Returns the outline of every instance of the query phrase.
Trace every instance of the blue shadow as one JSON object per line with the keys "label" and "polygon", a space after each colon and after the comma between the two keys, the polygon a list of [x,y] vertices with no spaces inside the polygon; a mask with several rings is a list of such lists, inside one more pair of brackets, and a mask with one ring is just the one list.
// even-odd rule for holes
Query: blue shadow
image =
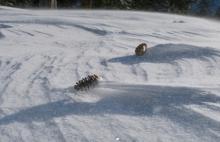
{"label": "blue shadow", "polygon": [[206,47],[200,47],[191,45],[181,44],[161,44],[159,45],[158,45],[148,49],[147,53],[143,56],[139,56],[131,55],[113,58],[108,60],[108,62],[116,63],[129,64],[136,64],[144,62],[153,63],[173,63],[177,61],[178,60],[191,59],[206,60],[211,59],[215,60],[215,57],[220,57],[220,51],[217,50],[212,48]]}

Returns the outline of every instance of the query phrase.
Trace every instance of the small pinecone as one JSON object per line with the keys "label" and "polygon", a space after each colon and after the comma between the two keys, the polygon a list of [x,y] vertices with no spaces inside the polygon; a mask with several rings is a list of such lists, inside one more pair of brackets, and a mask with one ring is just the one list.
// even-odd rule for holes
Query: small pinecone
{"label": "small pinecone", "polygon": [[77,84],[74,85],[74,89],[78,91],[86,90],[97,85],[98,83],[98,81],[99,77],[95,74],[91,75],[89,75],[86,77],[82,79],[75,83]]}
{"label": "small pinecone", "polygon": [[145,43],[141,43],[141,44],[137,46],[135,50],[135,54],[138,56],[143,56],[145,53],[147,49],[147,44]]}

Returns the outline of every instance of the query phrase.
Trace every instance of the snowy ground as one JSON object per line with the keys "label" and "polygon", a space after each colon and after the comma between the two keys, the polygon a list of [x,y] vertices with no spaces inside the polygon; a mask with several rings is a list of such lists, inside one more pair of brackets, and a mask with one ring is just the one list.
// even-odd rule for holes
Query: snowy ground
{"label": "snowy ground", "polygon": [[[51,11],[23,10],[4,7],[0,7],[0,142],[111,142],[115,141],[130,142],[220,142],[220,136],[220,22],[190,17],[155,13],[115,11],[75,11],[67,10]],[[75,93],[72,87],[78,79],[94,72],[103,78],[97,88],[87,92]],[[145,41],[150,47],[148,54],[143,57],[134,57],[134,47]]]}

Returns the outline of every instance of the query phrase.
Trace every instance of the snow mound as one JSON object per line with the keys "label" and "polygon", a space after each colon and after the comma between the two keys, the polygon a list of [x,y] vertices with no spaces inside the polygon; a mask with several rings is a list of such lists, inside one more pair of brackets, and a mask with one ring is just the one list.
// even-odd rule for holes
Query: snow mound
{"label": "snow mound", "polygon": [[214,48],[203,47],[199,47],[191,45],[181,44],[160,44],[162,45],[157,45],[148,49],[147,54],[144,54],[146,55],[142,57],[138,57],[134,55],[132,55],[121,57],[117,57],[109,60],[109,62],[120,62],[126,64],[137,64],[142,62],[155,63],[166,63],[171,64],[178,61],[190,59],[204,60],[211,60],[215,61],[215,58],[220,57],[220,50],[212,49]]}

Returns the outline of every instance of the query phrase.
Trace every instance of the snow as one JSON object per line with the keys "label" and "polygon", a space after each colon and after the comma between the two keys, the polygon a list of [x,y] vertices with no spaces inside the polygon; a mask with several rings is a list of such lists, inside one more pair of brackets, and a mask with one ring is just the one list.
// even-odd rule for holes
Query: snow
{"label": "snow", "polygon": [[[0,142],[39,142],[104,142],[118,141],[123,142],[142,142],[146,141],[157,142],[220,142],[220,137],[220,25],[218,21],[178,15],[131,11],[109,11],[99,10],[95,11],[75,10],[25,10],[0,6],[0,13],[0,135]],[[73,88],[74,83],[83,77],[94,73],[98,74],[102,79],[96,88],[83,92],[76,92]],[[149,47],[147,54],[142,57],[133,56],[135,47],[145,41]]]}

